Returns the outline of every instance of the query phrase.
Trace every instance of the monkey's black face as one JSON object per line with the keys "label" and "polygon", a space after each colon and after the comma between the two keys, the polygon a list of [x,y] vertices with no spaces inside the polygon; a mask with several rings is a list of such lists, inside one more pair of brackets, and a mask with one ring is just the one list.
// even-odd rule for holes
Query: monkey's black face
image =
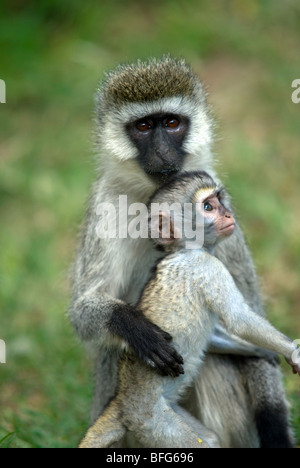
{"label": "monkey's black face", "polygon": [[172,176],[181,171],[184,161],[185,153],[183,149],[183,143],[189,128],[189,119],[180,115],[166,114],[152,114],[131,123],[127,125],[126,129],[132,141],[138,149],[138,160],[146,174],[161,183],[167,182]]}

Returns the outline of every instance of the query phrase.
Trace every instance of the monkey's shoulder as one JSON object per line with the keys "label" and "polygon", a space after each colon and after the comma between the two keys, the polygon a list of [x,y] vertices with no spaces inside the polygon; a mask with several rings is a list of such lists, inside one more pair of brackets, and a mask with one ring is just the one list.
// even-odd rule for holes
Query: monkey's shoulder
{"label": "monkey's shoulder", "polygon": [[[162,296],[166,292],[168,296],[171,289],[174,289],[179,283],[182,284],[189,278],[192,268],[196,268],[196,255],[191,256],[187,250],[181,250],[174,253],[168,254],[168,255],[157,260],[150,273],[150,277],[141,294],[139,303],[151,300],[158,295]],[[190,261],[190,257],[193,257],[193,262]],[[186,251],[188,255],[184,255]]]}
{"label": "monkey's shoulder", "polygon": [[185,283],[190,283],[193,276],[198,277],[207,269],[204,265],[207,265],[210,261],[210,256],[207,252],[192,250],[187,250],[183,249],[170,254],[158,260],[152,270],[151,276],[146,286],[147,290],[154,288],[157,290],[162,288],[173,289],[179,285],[184,286]]}

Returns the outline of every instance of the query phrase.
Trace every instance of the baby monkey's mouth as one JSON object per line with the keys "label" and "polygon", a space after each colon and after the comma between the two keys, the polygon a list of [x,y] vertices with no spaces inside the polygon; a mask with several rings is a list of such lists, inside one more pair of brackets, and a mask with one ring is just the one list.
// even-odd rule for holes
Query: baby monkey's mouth
{"label": "baby monkey's mouth", "polygon": [[232,234],[235,228],[235,222],[233,222],[229,224],[220,229],[220,232],[225,235],[229,235]]}

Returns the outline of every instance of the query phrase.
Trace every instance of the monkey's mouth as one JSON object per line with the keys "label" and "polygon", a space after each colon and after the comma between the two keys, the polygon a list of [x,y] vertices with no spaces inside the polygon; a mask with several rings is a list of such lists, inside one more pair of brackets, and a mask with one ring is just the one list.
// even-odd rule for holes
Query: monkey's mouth
{"label": "monkey's mouth", "polygon": [[220,232],[222,233],[222,235],[226,236],[226,235],[228,236],[232,234],[235,228],[235,223],[232,223],[226,226],[221,229],[220,228]]}
{"label": "monkey's mouth", "polygon": [[155,180],[161,183],[165,183],[168,181],[179,172],[179,169],[165,169],[158,172],[148,172],[148,175]]}

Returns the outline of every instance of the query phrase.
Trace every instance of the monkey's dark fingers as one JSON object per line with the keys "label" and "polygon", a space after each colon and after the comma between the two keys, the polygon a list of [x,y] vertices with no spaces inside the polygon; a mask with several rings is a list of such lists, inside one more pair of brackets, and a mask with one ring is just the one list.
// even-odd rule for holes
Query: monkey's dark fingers
{"label": "monkey's dark fingers", "polygon": [[300,368],[297,366],[292,366],[292,370],[293,374],[298,374],[300,377]]}
{"label": "monkey's dark fingers", "polygon": [[[165,375],[169,375],[175,377],[180,375],[184,373],[183,366],[184,361],[182,357],[171,344],[170,344],[161,341],[161,345],[156,347],[154,350],[154,353],[156,357],[157,365],[158,369]],[[169,341],[173,340],[172,339],[171,335],[170,335],[158,327],[157,327],[159,335],[165,338]]]}
{"label": "monkey's dark fingers", "polygon": [[146,358],[145,363],[154,369],[162,376],[167,377],[165,376],[177,377],[183,372],[175,373],[174,371],[170,370],[167,373],[163,363],[161,360],[155,359],[156,362],[153,361],[155,360],[147,359]]}
{"label": "monkey's dark fingers", "polygon": [[153,363],[157,370],[165,375],[177,376],[184,371],[182,369],[183,359],[169,342],[172,338],[171,335],[160,328],[145,317],[142,312],[127,304],[117,304],[109,322],[108,326],[111,332],[118,335],[129,344],[135,353],[143,362],[148,363],[153,367]]}
{"label": "monkey's dark fingers", "polygon": [[152,343],[150,342],[153,345],[148,349],[151,354],[150,360],[154,362],[155,366],[162,375],[167,375],[175,377],[180,375],[184,373],[183,366],[184,361],[181,355],[175,349],[172,344],[168,343],[172,339],[171,335],[158,327],[154,324],[150,324],[156,332],[156,337]]}
{"label": "monkey's dark fingers", "polygon": [[288,364],[291,366],[293,374],[298,374],[300,377],[300,362],[298,365],[298,362],[295,362],[291,359],[285,358]]}
{"label": "monkey's dark fingers", "polygon": [[149,342],[147,348],[140,346],[138,351],[136,353],[140,359],[154,368],[162,375],[176,377],[183,373],[184,373],[183,366],[183,359],[181,355],[165,340],[157,333]]}
{"label": "monkey's dark fingers", "polygon": [[[162,376],[166,376],[177,377],[181,374],[184,374],[184,369],[182,365],[182,364],[178,364],[175,360],[169,360],[171,359],[165,357],[163,361],[160,357],[160,356],[155,353],[153,353],[152,359],[147,359],[146,362],[147,363],[152,367],[156,369]],[[181,356],[177,354],[177,359],[182,361],[183,364],[183,361],[183,360]]]}
{"label": "monkey's dark fingers", "polygon": [[[162,374],[165,375],[178,376],[184,373],[183,366],[184,361],[182,357],[172,345],[168,346],[164,342],[162,347],[157,346],[154,351],[157,359],[153,358],[156,363],[156,367],[161,370]],[[161,337],[168,341],[172,341],[172,336],[154,324],[152,324],[154,328]]]}

